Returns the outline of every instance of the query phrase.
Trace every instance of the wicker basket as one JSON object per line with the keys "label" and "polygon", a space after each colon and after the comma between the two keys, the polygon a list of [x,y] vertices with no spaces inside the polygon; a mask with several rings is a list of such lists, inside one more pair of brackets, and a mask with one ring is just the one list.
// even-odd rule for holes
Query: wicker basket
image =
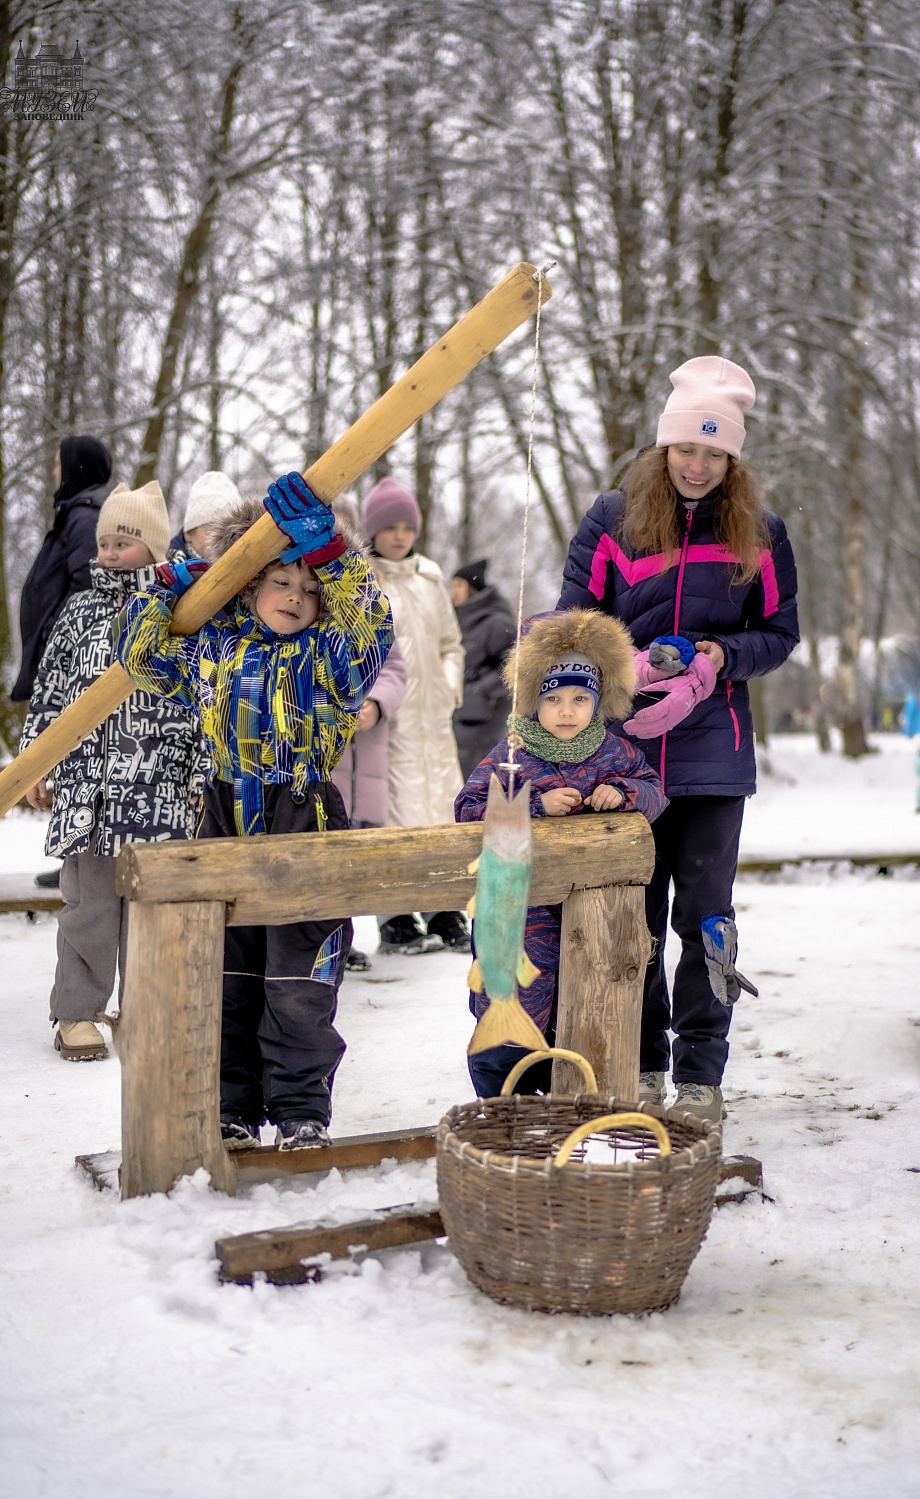
{"label": "wicker basket", "polygon": [[[440,1210],[453,1249],[472,1283],[498,1301],[533,1310],[586,1314],[641,1313],[666,1308],[674,1302],[705,1235],[713,1209],[721,1151],[721,1129],[716,1125],[645,1104],[640,1114],[599,1096],[589,1065],[573,1053],[552,1050],[583,1067],[590,1091],[574,1097],[509,1095],[522,1070],[548,1053],[532,1053],[508,1076],[502,1096],[455,1107],[442,1119],[436,1139]],[[632,1159],[598,1162],[585,1159],[587,1137],[600,1134]]]}

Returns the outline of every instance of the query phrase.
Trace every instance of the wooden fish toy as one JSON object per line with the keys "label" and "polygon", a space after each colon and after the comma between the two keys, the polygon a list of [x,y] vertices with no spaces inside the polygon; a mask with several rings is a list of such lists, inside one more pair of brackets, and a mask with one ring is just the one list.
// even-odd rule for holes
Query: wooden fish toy
{"label": "wooden fish toy", "polygon": [[540,973],[524,952],[524,934],[532,871],[533,839],[530,810],[531,782],[527,782],[516,797],[507,798],[498,777],[491,777],[483,824],[483,843],[481,857],[468,867],[470,873],[478,872],[476,891],[466,910],[475,920],[475,958],[467,980],[472,991],[487,994],[491,1004],[477,1024],[468,1048],[470,1055],[501,1044],[518,1044],[530,1050],[547,1050],[547,1041],[517,998],[518,985],[527,988]]}

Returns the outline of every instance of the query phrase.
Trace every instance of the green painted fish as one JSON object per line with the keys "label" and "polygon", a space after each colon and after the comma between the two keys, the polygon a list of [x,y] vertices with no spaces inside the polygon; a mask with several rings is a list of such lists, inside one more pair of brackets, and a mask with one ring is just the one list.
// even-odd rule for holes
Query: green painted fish
{"label": "green painted fish", "polygon": [[478,871],[476,892],[467,909],[475,919],[475,958],[468,977],[470,989],[486,993],[491,1003],[476,1027],[468,1048],[470,1055],[501,1044],[518,1044],[530,1050],[547,1050],[547,1041],[517,998],[518,985],[527,988],[540,973],[524,952],[524,934],[532,871],[533,839],[530,810],[531,783],[527,781],[518,795],[509,800],[495,774],[490,781],[486,810],[483,820],[483,843],[481,857],[470,866],[470,873]]}

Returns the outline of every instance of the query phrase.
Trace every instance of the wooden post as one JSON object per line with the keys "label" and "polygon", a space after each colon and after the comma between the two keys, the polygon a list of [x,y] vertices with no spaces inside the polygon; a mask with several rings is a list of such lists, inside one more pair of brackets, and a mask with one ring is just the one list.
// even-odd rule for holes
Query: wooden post
{"label": "wooden post", "polygon": [[[600,1092],[634,1103],[638,1096],[640,1027],[644,976],[651,945],[645,921],[644,889],[634,886],[609,886],[572,892],[563,903],[556,1046],[576,1051],[588,1059],[594,1070]],[[568,1063],[554,1062],[552,1091],[571,1095],[580,1089],[580,1078]]]}
{"label": "wooden post", "polygon": [[178,904],[136,903],[130,907],[125,995],[115,1038],[122,1069],[122,1198],[169,1191],[178,1178],[204,1165],[214,1188],[234,1193],[237,1172],[221,1141],[219,1123],[219,1068],[225,907],[221,901],[203,901]]}
{"label": "wooden post", "polygon": [[[539,293],[533,265],[520,263],[426,352],[303,476],[319,497],[329,503],[336,497],[536,310]],[[135,684],[116,661],[0,774],[0,817],[130,696]],[[170,632],[182,634],[197,630],[288,544],[267,513],[179,600],[173,615]],[[543,280],[542,302],[550,300],[551,287]]]}

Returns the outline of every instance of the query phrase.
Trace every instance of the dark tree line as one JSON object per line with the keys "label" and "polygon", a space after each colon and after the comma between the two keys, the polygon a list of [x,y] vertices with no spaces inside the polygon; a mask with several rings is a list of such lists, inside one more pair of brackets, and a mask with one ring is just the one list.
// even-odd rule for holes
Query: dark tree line
{"label": "dark tree line", "polygon": [[[518,258],[558,261],[542,331],[534,474],[533,602],[549,603],[570,534],[590,501],[653,436],[670,369],[694,354],[721,351],[751,369],[760,392],[748,449],[797,546],[818,732],[837,720],[849,753],[862,752],[874,675],[865,653],[894,631],[918,632],[920,464],[916,338],[919,12],[912,0],[517,0],[407,0],[400,8],[358,0],[244,0],[67,7],[52,0],[37,11],[0,0],[0,59],[8,83],[20,41],[29,56],[51,40],[69,53],[78,39],[98,101],[82,121],[42,122],[0,112],[0,663],[8,670],[18,654],[9,607],[48,519],[54,451],[66,431],[94,431],[112,446],[118,478],[157,477],[177,513],[192,477],[220,465],[245,485],[315,457]],[[430,549],[449,562],[487,551],[510,588],[516,573],[530,397],[532,329],[517,335],[382,460],[416,487]]]}

